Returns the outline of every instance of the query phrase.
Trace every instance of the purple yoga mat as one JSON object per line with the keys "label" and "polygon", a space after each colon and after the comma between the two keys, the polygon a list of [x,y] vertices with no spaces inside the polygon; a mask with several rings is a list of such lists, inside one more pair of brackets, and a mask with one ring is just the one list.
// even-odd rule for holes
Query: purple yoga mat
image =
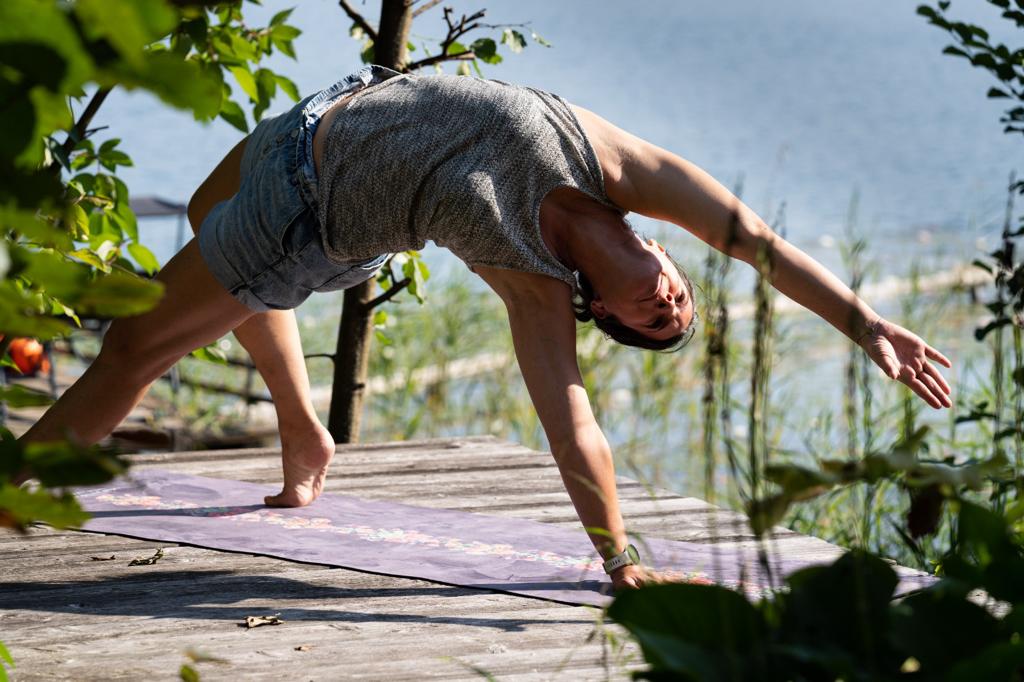
{"label": "purple yoga mat", "polygon": [[[93,515],[83,530],[336,566],[379,574],[429,580],[453,585],[495,590],[571,604],[607,605],[611,585],[585,532],[532,521],[362,499],[341,494],[325,494],[307,508],[273,509],[262,504],[263,496],[279,492],[270,486],[146,469],[103,486],[77,489],[76,494],[83,507]],[[683,574],[684,580],[741,588],[754,598],[771,590],[752,550],[646,538],[641,546],[645,564]],[[932,577],[901,567],[898,594],[930,585]],[[773,561],[775,575],[781,576],[813,563],[781,557]]]}

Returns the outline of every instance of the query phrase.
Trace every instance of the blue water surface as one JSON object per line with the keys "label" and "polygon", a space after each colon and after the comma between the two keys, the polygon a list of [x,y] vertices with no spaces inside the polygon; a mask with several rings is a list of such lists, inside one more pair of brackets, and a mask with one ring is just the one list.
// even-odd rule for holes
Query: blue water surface
{"label": "blue water surface", "polygon": [[[986,100],[991,77],[958,59],[940,54],[949,39],[915,13],[916,3],[890,0],[775,0],[771,1],[653,0],[642,2],[520,0],[487,4],[487,21],[497,24],[525,22],[554,45],[549,49],[533,43],[520,54],[505,54],[503,64],[484,67],[487,76],[552,90],[631,131],[692,160],[732,187],[742,175],[744,199],[770,220],[785,199],[786,236],[832,266],[839,262],[834,240],[841,235],[852,193],[860,193],[859,228],[887,266],[906,266],[909,255],[941,252],[968,259],[997,233],[1004,208],[1006,177],[1022,161],[1021,142],[1003,134],[998,119],[1006,100]],[[221,121],[206,126],[146,95],[115,90],[96,121],[118,136],[137,164],[123,173],[135,194],[153,194],[184,201],[241,134]],[[333,0],[284,3],[268,0],[263,8],[245,5],[254,26],[284,7],[298,5],[291,21],[304,32],[296,42],[298,61],[275,57],[269,64],[296,81],[304,95],[359,67],[359,43],[348,37],[350,22]],[[953,2],[953,16],[975,19],[994,29],[994,38],[1018,39],[986,2]],[[143,231],[163,262],[174,252],[174,221],[151,221]],[[444,32],[439,6],[415,21],[413,42],[433,47]],[[477,3],[452,1],[456,14],[480,8]],[[354,3],[373,19],[379,3]],[[434,255],[431,261],[443,270],[446,258]],[[276,110],[290,104],[280,96]]]}

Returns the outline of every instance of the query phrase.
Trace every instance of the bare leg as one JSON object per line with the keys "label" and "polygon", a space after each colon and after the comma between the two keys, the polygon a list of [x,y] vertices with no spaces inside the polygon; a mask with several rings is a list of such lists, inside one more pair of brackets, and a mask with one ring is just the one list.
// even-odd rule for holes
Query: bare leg
{"label": "bare leg", "polygon": [[234,330],[235,335],[250,355],[268,387],[276,409],[282,446],[282,460],[284,484],[281,494],[265,497],[265,503],[271,506],[304,506],[317,498],[322,490],[328,466],[335,451],[334,439],[318,420],[309,393],[309,381],[293,310],[258,313]]}
{"label": "bare leg", "polygon": [[195,348],[212,342],[252,315],[252,311],[229,295],[208,271],[194,239],[166,265],[156,278],[165,285],[164,297],[156,308],[142,315],[115,320],[106,335],[99,355],[88,369],[22,438],[23,441],[52,441],[71,437],[86,443],[94,443],[110,433],[141,399],[150,384],[165,372],[181,357]]}
{"label": "bare leg", "polygon": [[[309,380],[293,311],[271,311],[254,315],[234,330],[236,337],[249,354],[268,387],[276,409],[282,446],[283,488],[281,494],[265,497],[265,503],[272,506],[305,506],[321,494],[329,463],[335,451],[334,439],[318,420],[309,395]],[[207,214],[216,204],[233,196],[238,190],[240,183],[240,164],[246,141],[242,140],[221,162],[199,188],[189,204],[189,219],[196,234]]]}

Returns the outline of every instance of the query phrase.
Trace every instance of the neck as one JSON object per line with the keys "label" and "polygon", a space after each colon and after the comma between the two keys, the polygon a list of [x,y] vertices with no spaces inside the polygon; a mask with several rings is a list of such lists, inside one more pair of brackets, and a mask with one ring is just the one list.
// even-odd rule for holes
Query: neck
{"label": "neck", "polygon": [[650,257],[645,251],[640,240],[620,216],[586,196],[574,192],[553,196],[556,200],[551,202],[543,216],[551,227],[549,232],[553,254],[571,269],[580,271],[598,292],[615,283],[620,283],[625,279],[641,276],[648,268]]}

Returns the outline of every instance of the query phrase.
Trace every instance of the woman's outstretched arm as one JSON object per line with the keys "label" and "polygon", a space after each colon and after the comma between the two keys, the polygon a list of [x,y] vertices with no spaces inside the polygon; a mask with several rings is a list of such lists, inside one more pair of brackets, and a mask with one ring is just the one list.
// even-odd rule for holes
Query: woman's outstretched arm
{"label": "woman's outstretched arm", "polygon": [[862,347],[889,377],[903,382],[934,408],[951,406],[949,386],[931,361],[950,367],[949,360],[910,331],[884,320],[824,266],[774,233],[760,217],[705,171],[684,159],[613,126],[591,112],[576,109],[602,162],[608,196],[624,209],[677,224],[724,253],[755,266],[768,265],[772,284],[781,292],[823,318]]}

